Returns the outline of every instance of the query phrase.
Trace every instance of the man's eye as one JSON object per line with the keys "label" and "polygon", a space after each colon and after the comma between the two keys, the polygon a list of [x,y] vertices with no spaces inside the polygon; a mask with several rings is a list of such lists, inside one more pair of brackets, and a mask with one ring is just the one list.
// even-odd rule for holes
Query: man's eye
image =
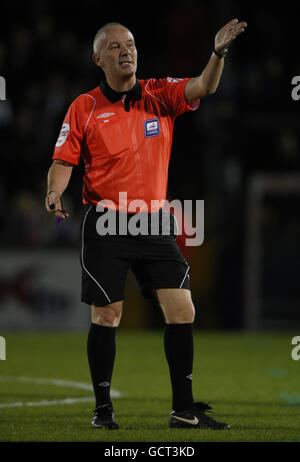
{"label": "man's eye", "polygon": [[111,49],[118,48],[119,48],[119,45],[116,44],[112,46]]}

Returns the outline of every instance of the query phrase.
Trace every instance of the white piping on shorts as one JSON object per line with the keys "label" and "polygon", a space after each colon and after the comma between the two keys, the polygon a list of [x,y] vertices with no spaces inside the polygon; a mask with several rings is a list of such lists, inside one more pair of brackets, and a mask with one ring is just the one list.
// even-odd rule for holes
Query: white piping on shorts
{"label": "white piping on shorts", "polygon": [[182,281],[179,287],[180,288],[182,288],[184,282],[187,276],[188,272],[190,268],[189,264],[186,271],[186,272]]}
{"label": "white piping on shorts", "polygon": [[100,284],[91,274],[87,269],[84,263],[83,255],[84,253],[84,231],[85,223],[87,216],[90,211],[92,207],[91,205],[90,207],[87,211],[84,218],[82,228],[82,246],[81,255],[82,265],[84,269],[86,272],[97,285],[102,291],[107,299],[109,303],[112,303],[110,299],[103,288]]}

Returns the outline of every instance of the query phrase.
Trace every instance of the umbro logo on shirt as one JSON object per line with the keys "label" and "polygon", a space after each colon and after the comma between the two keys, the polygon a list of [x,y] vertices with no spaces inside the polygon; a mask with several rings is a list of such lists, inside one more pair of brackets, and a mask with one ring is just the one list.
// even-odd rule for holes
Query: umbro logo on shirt
{"label": "umbro logo on shirt", "polygon": [[97,116],[96,118],[105,118],[109,117],[113,115],[115,115],[115,113],[107,112],[105,113],[103,113]]}

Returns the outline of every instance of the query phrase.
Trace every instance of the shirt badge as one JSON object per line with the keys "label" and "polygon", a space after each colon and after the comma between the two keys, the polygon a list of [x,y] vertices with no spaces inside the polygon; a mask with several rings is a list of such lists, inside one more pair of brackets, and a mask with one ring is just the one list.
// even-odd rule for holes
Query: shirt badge
{"label": "shirt badge", "polygon": [[64,123],[62,126],[59,136],[56,143],[56,147],[59,147],[63,145],[67,138],[70,131],[70,126],[68,123]]}
{"label": "shirt badge", "polygon": [[159,119],[153,119],[149,120],[146,120],[144,123],[144,127],[145,137],[148,137],[157,136],[160,134],[160,130]]}

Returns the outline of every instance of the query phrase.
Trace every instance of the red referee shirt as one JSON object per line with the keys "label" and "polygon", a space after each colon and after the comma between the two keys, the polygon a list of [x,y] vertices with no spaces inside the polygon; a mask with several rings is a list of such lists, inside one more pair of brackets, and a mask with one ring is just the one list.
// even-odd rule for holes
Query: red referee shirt
{"label": "red referee shirt", "polygon": [[[168,171],[172,142],[174,119],[182,113],[199,108],[199,100],[189,106],[185,100],[184,89],[188,79],[168,78],[161,79],[137,80],[135,87],[129,92],[129,96],[115,92],[104,82],[98,87],[87,93],[78,96],[70,106],[63,123],[55,148],[53,158],[63,160],[77,166],[82,155],[85,167],[83,186],[83,204],[96,204],[100,201],[109,207],[105,200],[114,201],[117,210],[127,211],[127,205],[124,201],[119,203],[120,192],[122,197],[127,197],[127,203],[141,199],[147,204],[148,210],[153,212],[162,207],[166,197],[168,176]],[[154,208],[152,201],[159,201],[161,206]]]}

